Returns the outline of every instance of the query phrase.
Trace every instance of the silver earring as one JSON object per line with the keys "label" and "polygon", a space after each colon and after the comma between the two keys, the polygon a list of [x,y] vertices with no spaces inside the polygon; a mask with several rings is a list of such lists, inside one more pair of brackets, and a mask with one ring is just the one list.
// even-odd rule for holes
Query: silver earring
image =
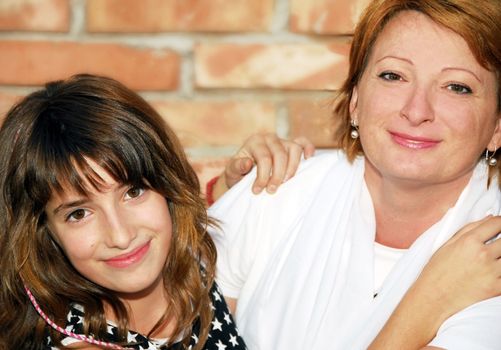
{"label": "silver earring", "polygon": [[485,159],[486,163],[490,166],[493,167],[497,165],[497,159],[494,157],[497,150],[497,148],[495,148],[495,150],[489,156],[489,152],[486,148]]}
{"label": "silver earring", "polygon": [[352,127],[350,134],[350,137],[355,140],[359,138],[358,125],[352,118],[350,123]]}

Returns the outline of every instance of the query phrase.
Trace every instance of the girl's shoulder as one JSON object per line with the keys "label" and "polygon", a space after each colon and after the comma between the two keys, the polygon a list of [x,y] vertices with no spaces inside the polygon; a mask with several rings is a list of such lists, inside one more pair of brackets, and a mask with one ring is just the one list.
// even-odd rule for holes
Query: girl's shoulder
{"label": "girl's shoulder", "polygon": [[227,305],[222,293],[215,282],[210,292],[211,293],[212,307],[214,313],[210,331],[205,345],[203,349],[212,350],[241,350],[246,349],[244,341],[239,334],[236,325]]}
{"label": "girl's shoulder", "polygon": [[[245,344],[239,333],[225,301],[216,283],[214,283],[210,291],[211,305],[213,312],[213,319],[210,326],[209,335],[203,348],[205,350],[241,350],[246,349]],[[79,305],[72,305],[68,314],[65,329],[68,335],[62,340],[62,344],[66,346],[73,344],[81,343],[81,339],[76,338],[84,334],[84,309]],[[149,339],[144,335],[130,330],[127,335],[127,339],[131,344],[126,346],[129,349],[146,350],[156,350],[160,349],[171,350],[179,350],[183,349],[181,343],[175,343],[167,347],[163,346],[164,340]],[[113,323],[109,322],[105,341],[112,343],[118,342],[118,329]],[[198,337],[200,329],[198,321],[196,321],[192,328],[188,350],[194,348],[199,341]],[[57,349],[52,341],[51,336],[46,336],[45,349]]]}

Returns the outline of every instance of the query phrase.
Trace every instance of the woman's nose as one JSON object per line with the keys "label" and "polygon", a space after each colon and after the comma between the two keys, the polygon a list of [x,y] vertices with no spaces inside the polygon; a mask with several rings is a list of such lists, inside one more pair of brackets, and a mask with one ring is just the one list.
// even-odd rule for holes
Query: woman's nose
{"label": "woman's nose", "polygon": [[432,102],[431,90],[424,87],[417,86],[410,94],[402,108],[400,113],[402,117],[407,119],[412,125],[420,125],[421,123],[433,121],[435,117],[434,114],[434,110]]}

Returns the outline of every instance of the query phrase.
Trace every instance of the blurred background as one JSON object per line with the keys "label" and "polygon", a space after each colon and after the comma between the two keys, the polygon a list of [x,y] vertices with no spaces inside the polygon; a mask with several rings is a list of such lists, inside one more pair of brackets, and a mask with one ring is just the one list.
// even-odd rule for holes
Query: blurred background
{"label": "blurred background", "polygon": [[352,31],[359,16],[370,0],[0,0],[0,123],[8,109],[16,100],[39,87],[46,81],[65,78],[73,74],[86,72],[113,77],[137,91],[154,106],[178,134],[203,184],[222,170],[224,162],[250,134],[257,132],[277,132],[281,137],[292,138],[302,135],[309,137],[318,147],[328,147],[334,144],[331,134],[331,98],[347,73],[347,58]]}

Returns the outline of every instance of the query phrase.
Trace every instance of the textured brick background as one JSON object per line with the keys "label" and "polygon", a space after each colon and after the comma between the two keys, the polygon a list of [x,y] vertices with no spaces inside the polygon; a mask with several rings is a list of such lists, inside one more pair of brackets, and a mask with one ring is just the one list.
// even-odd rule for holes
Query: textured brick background
{"label": "textured brick background", "polygon": [[114,77],[139,92],[154,105],[178,133],[202,182],[219,172],[226,158],[251,134],[258,131],[273,131],[284,137],[308,136],[319,147],[331,147],[330,99],[346,75],[350,36],[355,23],[369,0],[28,0],[0,0],[0,120],[15,100],[32,91],[48,80],[63,78],[79,72],[90,72]]}

